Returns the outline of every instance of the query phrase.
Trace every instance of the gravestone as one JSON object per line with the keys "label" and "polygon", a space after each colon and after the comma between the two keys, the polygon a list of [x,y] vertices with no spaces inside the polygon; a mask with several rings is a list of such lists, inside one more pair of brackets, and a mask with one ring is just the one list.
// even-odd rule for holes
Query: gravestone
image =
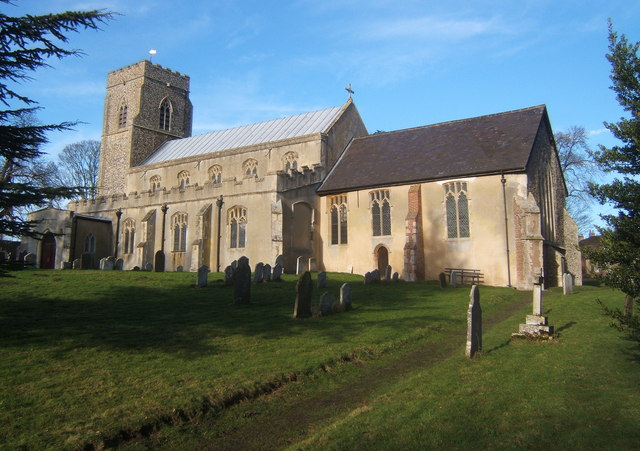
{"label": "gravestone", "polygon": [[315,258],[309,258],[308,263],[308,270],[311,272],[315,272],[317,271],[317,267],[316,260]]}
{"label": "gravestone", "polygon": [[321,316],[325,316],[330,315],[333,311],[333,306],[335,299],[333,295],[329,292],[326,292],[321,295],[319,305],[319,309]]}
{"label": "gravestone", "polygon": [[23,260],[23,264],[26,266],[30,266],[35,267],[36,261],[36,255],[33,253],[28,253],[24,256]]}
{"label": "gravestone", "polygon": [[364,284],[367,285],[372,283],[372,277],[371,272],[366,272],[364,276]]}
{"label": "gravestone", "polygon": [[460,279],[460,273],[457,271],[451,271],[450,278],[450,283],[452,288],[457,288],[457,286],[462,282],[458,279]]}
{"label": "gravestone", "polygon": [[113,257],[106,257],[100,260],[100,269],[110,271],[108,270],[113,270],[114,265],[114,261]]}
{"label": "gravestone", "polygon": [[296,285],[296,296],[293,316],[297,319],[307,318],[311,316],[312,281],[310,272],[306,271],[299,279]]}
{"label": "gravestone", "polygon": [[353,267],[354,266],[350,265],[348,266],[347,267],[347,273],[352,274],[353,274]]}
{"label": "gravestone", "polygon": [[525,337],[526,338],[549,339],[553,338],[554,329],[553,326],[548,325],[548,318],[543,315],[543,277],[539,276],[537,283],[534,283],[533,290],[533,315],[526,315],[526,324],[519,324],[519,331],[512,334],[512,337],[521,338]]}
{"label": "gravestone", "polygon": [[82,259],[78,258],[74,260],[73,259],[72,265],[72,269],[81,269],[81,260]]}
{"label": "gravestone", "polygon": [[162,250],[158,250],[155,254],[154,262],[155,264],[155,272],[164,272],[165,270],[165,255],[163,251]]}
{"label": "gravestone", "polygon": [[72,262],[64,261],[66,262],[62,262],[62,269],[65,270],[71,269],[73,268],[73,264]]}
{"label": "gravestone", "polygon": [[104,271],[106,262],[106,257],[105,257],[101,259],[100,258],[99,265],[99,269]]}
{"label": "gravestone", "polygon": [[272,269],[270,264],[265,264],[263,268],[263,280],[267,282],[269,282],[271,281],[272,273]]}
{"label": "gravestone", "polygon": [[441,272],[438,277],[440,288],[443,289],[447,288],[447,284],[446,275],[444,272]]}
{"label": "gravestone", "polygon": [[282,277],[281,279],[282,273],[282,265],[278,264],[275,265],[273,272],[273,280],[276,281],[282,281]]}
{"label": "gravestone", "polygon": [[260,262],[256,264],[253,281],[254,284],[263,282],[263,273],[264,263]]}
{"label": "gravestone", "polygon": [[319,272],[317,278],[317,287],[318,289],[322,289],[325,288],[326,284],[326,272],[322,271],[323,272]]}
{"label": "gravestone", "polygon": [[340,292],[340,305],[343,311],[348,311],[352,309],[351,287],[348,283],[344,283],[341,287]]}
{"label": "gravestone", "polygon": [[230,264],[225,268],[224,273],[224,284],[227,285],[232,285],[233,283],[233,275],[234,271]]}
{"label": "gravestone", "polygon": [[569,295],[573,294],[573,276],[569,273],[564,273],[563,276],[563,294],[565,295]]}
{"label": "gravestone", "polygon": [[114,267],[115,270],[123,270],[124,266],[124,261],[122,258],[118,258],[115,262]]}
{"label": "gravestone", "polygon": [[[147,262],[149,263],[146,263],[145,268],[144,266],[145,271],[153,271],[153,264],[151,262]],[[181,266],[177,267],[179,268],[178,271],[182,271]]]}
{"label": "gravestone", "polygon": [[234,271],[236,270],[238,265],[238,261],[237,260],[233,260],[235,261],[232,261],[230,265],[231,267]]}
{"label": "gravestone", "polygon": [[301,256],[300,255],[297,259],[296,264],[296,275],[302,275],[305,271],[305,261],[303,257]]}
{"label": "gravestone", "polygon": [[470,299],[467,317],[468,326],[467,335],[466,351],[465,353],[468,358],[472,358],[477,352],[482,350],[482,311],[480,305],[480,293],[477,285],[473,285],[470,292]]}
{"label": "gravestone", "polygon": [[95,267],[95,254],[86,252],[81,255],[81,269],[94,269]]}
{"label": "gravestone", "polygon": [[391,281],[392,275],[392,268],[389,264],[386,268],[384,281],[385,280],[387,282]]}
{"label": "gravestone", "polygon": [[251,271],[248,258],[242,256],[238,261],[236,271],[235,269],[233,277],[234,287],[234,304],[249,304],[251,295]]}
{"label": "gravestone", "polygon": [[284,260],[284,256],[282,255],[278,255],[275,260],[274,265],[274,267],[278,265],[280,265],[282,269],[284,266],[285,261]]}
{"label": "gravestone", "polygon": [[[184,267],[182,265],[178,265],[176,269],[176,272],[184,272]],[[149,264],[151,263],[147,264],[147,266],[151,265]]]}
{"label": "gravestone", "polygon": [[398,282],[399,280],[399,274],[398,272],[394,272],[392,278],[393,282]]}
{"label": "gravestone", "polygon": [[377,269],[376,269],[371,272],[372,282],[379,282],[380,280],[380,271]]}
{"label": "gravestone", "polygon": [[107,259],[107,269],[109,270],[113,270],[115,269],[115,265],[116,259],[112,256],[108,256]]}
{"label": "gravestone", "polygon": [[197,275],[197,286],[201,288],[207,286],[208,282],[208,276],[209,270],[208,266],[204,265],[203,265],[198,268]]}

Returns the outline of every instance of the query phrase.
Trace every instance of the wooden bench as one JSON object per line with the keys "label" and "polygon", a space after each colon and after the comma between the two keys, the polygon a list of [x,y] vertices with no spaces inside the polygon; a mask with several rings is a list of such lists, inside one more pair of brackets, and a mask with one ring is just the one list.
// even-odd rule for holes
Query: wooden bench
{"label": "wooden bench", "polygon": [[448,279],[450,285],[451,283],[451,275],[453,271],[457,272],[459,276],[459,284],[474,284],[478,285],[484,282],[484,275],[481,271],[476,269],[460,268],[445,268],[444,272]]}

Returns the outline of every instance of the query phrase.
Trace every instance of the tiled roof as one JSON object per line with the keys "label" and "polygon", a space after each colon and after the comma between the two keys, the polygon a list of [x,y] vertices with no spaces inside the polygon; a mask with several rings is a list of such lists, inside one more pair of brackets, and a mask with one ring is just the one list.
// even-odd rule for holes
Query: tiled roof
{"label": "tiled roof", "polygon": [[299,137],[326,131],[333,123],[343,110],[344,106],[339,106],[316,111],[214,132],[196,136],[168,141],[163,144],[142,163],[143,165],[163,162],[171,160],[225,150]]}
{"label": "tiled roof", "polygon": [[376,186],[387,186],[493,173],[511,172],[525,169],[542,119],[546,114],[546,107],[542,105],[525,109],[385,133],[376,134],[354,139],[341,156],[317,191],[320,195],[368,188]]}

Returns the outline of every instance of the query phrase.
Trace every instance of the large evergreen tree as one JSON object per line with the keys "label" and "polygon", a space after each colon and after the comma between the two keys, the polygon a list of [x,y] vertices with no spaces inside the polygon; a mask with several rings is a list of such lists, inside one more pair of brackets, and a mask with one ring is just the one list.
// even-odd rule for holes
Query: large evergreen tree
{"label": "large evergreen tree", "polygon": [[[60,58],[80,54],[79,50],[61,47],[68,42],[68,34],[84,29],[94,29],[111,18],[112,14],[105,11],[73,11],[37,16],[13,17],[0,13],[0,102],[5,108],[0,111],[0,235],[17,236],[26,235],[37,236],[33,229],[33,224],[13,212],[26,205],[43,206],[56,199],[72,197],[78,192],[77,188],[45,186],[27,178],[17,176],[42,156],[41,146],[47,142],[47,132],[70,129],[74,124],[69,122],[44,125],[24,122],[24,117],[37,110],[36,101],[17,92],[20,83],[30,79],[31,72],[48,65],[49,58]],[[10,4],[9,0],[0,0],[3,4]]]}
{"label": "large evergreen tree", "polygon": [[[591,184],[591,192],[602,203],[608,203],[618,210],[617,215],[602,216],[609,227],[601,230],[602,238],[602,248],[595,250],[582,250],[592,261],[605,270],[603,278],[608,285],[618,288],[626,294],[628,302],[640,302],[640,58],[638,54],[639,43],[629,43],[625,35],[618,35],[609,22],[609,52],[607,58],[612,66],[612,89],[616,94],[618,102],[629,115],[614,123],[604,124],[622,144],[608,148],[601,146],[596,155],[596,160],[606,171],[615,172],[621,176],[609,184]],[[620,312],[610,312],[621,321],[621,325],[631,327],[631,332],[638,334],[638,317],[631,315],[628,309],[624,314]]]}

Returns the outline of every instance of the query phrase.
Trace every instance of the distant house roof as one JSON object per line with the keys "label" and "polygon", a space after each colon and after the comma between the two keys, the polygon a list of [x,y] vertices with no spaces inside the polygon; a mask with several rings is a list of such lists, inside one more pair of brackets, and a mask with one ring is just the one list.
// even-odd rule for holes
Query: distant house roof
{"label": "distant house roof", "polygon": [[164,143],[142,163],[143,165],[164,162],[171,160],[225,150],[272,142],[324,132],[332,125],[347,105],[344,105],[272,120],[204,134],[193,137],[172,140]]}
{"label": "distant house roof", "polygon": [[542,120],[546,115],[546,107],[542,105],[519,110],[391,132],[371,135],[354,139],[340,157],[318,190],[321,195],[380,186],[388,186],[494,173],[524,171]]}

